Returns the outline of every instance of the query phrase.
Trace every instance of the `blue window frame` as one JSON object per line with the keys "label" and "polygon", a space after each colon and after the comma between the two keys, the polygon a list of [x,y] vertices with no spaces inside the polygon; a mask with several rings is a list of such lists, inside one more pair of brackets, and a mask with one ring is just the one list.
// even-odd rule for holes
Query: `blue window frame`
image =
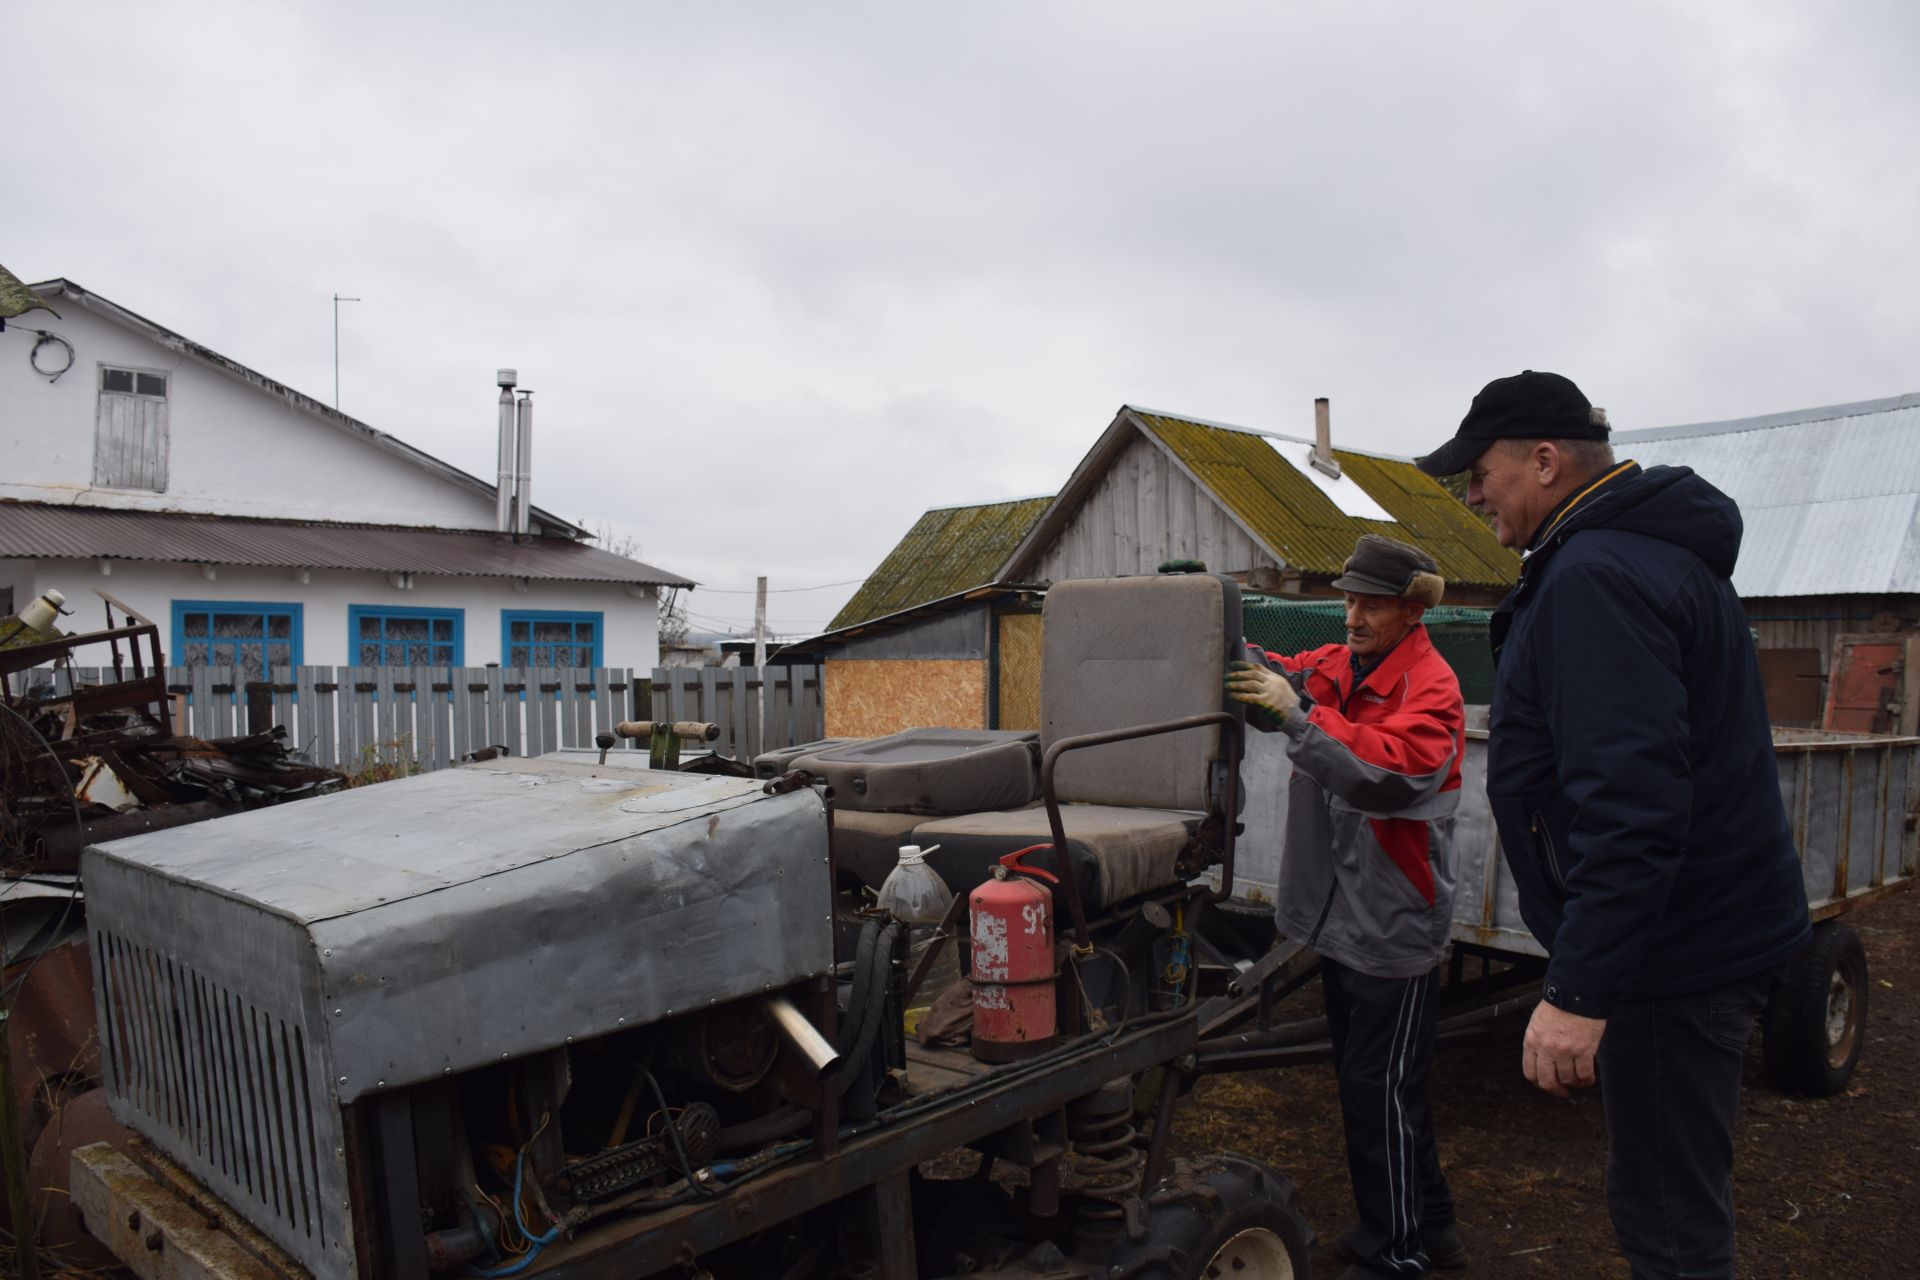
{"label": "blue window frame", "polygon": [[602,665],[604,621],[601,612],[508,611],[502,611],[502,665],[510,668],[533,667],[597,667]]}
{"label": "blue window frame", "polygon": [[275,603],[176,600],[172,604],[172,654],[174,663],[187,666],[235,667],[244,679],[263,679],[269,663],[275,670],[302,664],[302,606],[298,603]]}
{"label": "blue window frame", "polygon": [[464,663],[464,610],[404,607],[349,605],[347,652],[351,663],[364,666],[458,666]]}

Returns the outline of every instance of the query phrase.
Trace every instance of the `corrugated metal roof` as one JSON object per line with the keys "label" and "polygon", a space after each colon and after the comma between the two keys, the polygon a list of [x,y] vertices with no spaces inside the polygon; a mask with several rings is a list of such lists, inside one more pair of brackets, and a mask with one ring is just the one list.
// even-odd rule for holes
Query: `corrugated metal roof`
{"label": "corrugated metal roof", "polygon": [[621,583],[686,587],[695,585],[686,578],[567,538],[543,537],[517,543],[501,534],[128,511],[0,501],[0,558],[71,558],[174,562]]}
{"label": "corrugated metal roof", "polygon": [[1052,500],[1049,496],[1001,502],[942,508],[925,512],[829,624],[829,630],[838,630],[992,582],[997,571]]}
{"label": "corrugated metal roof", "polygon": [[1434,556],[1447,580],[1474,586],[1507,586],[1518,576],[1519,560],[1475,514],[1407,459],[1335,448],[1341,469],[1394,518],[1388,522],[1343,514],[1337,504],[1276,452],[1269,439],[1310,444],[1299,439],[1138,409],[1134,415],[1253,535],[1283,559],[1284,566],[1315,574],[1339,574],[1359,535],[1371,532],[1417,544]]}
{"label": "corrugated metal roof", "polygon": [[1732,582],[1742,596],[1759,597],[1920,592],[1920,394],[1739,420],[1614,433],[1615,451],[1644,465],[1687,465],[1739,503],[1746,530]]}

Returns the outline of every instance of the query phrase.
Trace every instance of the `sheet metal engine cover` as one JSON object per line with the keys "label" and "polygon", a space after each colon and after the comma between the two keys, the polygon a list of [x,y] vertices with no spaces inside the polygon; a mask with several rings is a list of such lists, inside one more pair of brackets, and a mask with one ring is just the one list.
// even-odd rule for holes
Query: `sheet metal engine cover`
{"label": "sheet metal engine cover", "polygon": [[183,1165],[321,1277],[354,1273],[341,1107],[361,1097],[766,991],[828,970],[832,959],[825,806],[811,790],[768,796],[758,781],[596,766],[590,759],[543,757],[448,770],[91,847],[82,859],[111,1112]]}

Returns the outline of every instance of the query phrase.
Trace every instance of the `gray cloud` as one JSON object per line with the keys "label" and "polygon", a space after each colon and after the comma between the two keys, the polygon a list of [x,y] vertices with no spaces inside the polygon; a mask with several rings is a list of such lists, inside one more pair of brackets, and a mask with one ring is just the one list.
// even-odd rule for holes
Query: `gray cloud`
{"label": "gray cloud", "polygon": [[[1553,6],[1462,4],[628,5],[14,5],[0,21],[12,67],[0,156],[11,188],[0,259],[28,278],[63,274],[307,391],[331,392],[331,293],[361,294],[342,314],[343,408],[474,471],[491,469],[492,368],[513,363],[539,392],[536,493],[562,513],[637,535],[649,558],[720,588],[836,582],[869,570],[924,506],[1051,491],[1124,401],[1298,432],[1314,395],[1332,395],[1341,440],[1406,453],[1430,447],[1485,379],[1529,365],[1569,372],[1625,426],[1725,417],[1916,390],[1919,178],[1912,158],[1920,11],[1904,3]],[[832,615],[846,591],[776,596],[775,625],[804,630]],[[707,616],[746,619],[746,596],[695,596]]]}

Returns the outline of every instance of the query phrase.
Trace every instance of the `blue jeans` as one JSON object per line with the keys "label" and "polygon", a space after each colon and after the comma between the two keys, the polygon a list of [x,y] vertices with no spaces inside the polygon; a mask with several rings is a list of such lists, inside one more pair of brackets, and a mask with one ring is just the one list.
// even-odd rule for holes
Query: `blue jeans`
{"label": "blue jeans", "polygon": [[1784,974],[1784,965],[1706,991],[1670,998],[1616,1003],[1609,1019],[1596,1061],[1608,1132],[1607,1201],[1620,1246],[1637,1280],[1731,1280],[1733,1235],[1732,1159],[1745,1050],[1759,1013]]}

